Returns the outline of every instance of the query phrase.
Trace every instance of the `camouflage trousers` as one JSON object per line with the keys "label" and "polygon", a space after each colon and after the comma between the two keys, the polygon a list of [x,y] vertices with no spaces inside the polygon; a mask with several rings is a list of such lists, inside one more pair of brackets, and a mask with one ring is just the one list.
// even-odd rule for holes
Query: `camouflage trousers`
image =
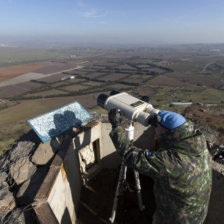
{"label": "camouflage trousers", "polygon": [[156,211],[153,216],[153,220],[152,224],[203,224],[206,217],[206,215],[205,215],[201,217],[194,218],[185,216],[182,214],[177,215],[179,214],[174,215],[174,214],[168,217],[163,217],[158,213],[160,212]]}

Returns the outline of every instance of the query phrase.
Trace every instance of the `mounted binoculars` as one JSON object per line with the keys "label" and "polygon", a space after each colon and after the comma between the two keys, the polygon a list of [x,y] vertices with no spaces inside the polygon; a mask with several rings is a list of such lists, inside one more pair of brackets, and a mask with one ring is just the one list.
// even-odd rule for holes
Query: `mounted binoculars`
{"label": "mounted binoculars", "polygon": [[111,95],[105,94],[100,94],[97,99],[97,104],[105,109],[109,111],[112,109],[120,109],[122,115],[128,119],[134,121],[138,122],[145,126],[149,126],[149,120],[151,115],[159,112],[160,111],[154,108],[153,108],[152,104],[148,103],[129,94],[125,92],[121,92],[116,90],[112,90],[110,94]]}

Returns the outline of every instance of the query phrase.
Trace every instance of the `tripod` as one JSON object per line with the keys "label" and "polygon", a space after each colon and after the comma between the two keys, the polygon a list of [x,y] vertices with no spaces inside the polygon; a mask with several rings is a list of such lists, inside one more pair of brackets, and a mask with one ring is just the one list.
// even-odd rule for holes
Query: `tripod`
{"label": "tripod", "polygon": [[[109,219],[110,223],[114,223],[117,208],[118,204],[119,197],[121,196],[125,180],[126,180],[127,167],[125,164],[125,160],[124,155],[122,158],[118,181],[116,189],[115,196],[112,209],[111,215]],[[142,211],[145,209],[145,206],[143,205],[141,193],[141,187],[140,183],[139,174],[136,170],[133,170],[134,177],[135,181],[137,197],[138,201],[139,210]],[[132,125],[132,121],[128,121],[128,124],[126,128],[125,127],[125,131],[127,138],[132,141],[134,138],[134,128]]]}

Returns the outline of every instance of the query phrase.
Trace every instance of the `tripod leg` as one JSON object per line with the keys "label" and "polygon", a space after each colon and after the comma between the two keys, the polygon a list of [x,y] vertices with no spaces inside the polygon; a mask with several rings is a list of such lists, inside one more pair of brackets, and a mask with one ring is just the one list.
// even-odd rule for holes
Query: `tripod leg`
{"label": "tripod leg", "polygon": [[127,166],[125,166],[125,164],[122,158],[121,168],[120,169],[118,181],[116,191],[114,200],[112,210],[111,215],[109,219],[110,222],[113,223],[114,223],[115,218],[116,214],[116,212],[118,204],[119,197],[121,193],[123,188],[123,184],[126,178]]}
{"label": "tripod leg", "polygon": [[134,177],[136,186],[137,196],[139,208],[140,211],[142,211],[146,208],[145,207],[143,204],[141,192],[141,187],[140,183],[139,174],[136,170],[133,170],[134,174]]}

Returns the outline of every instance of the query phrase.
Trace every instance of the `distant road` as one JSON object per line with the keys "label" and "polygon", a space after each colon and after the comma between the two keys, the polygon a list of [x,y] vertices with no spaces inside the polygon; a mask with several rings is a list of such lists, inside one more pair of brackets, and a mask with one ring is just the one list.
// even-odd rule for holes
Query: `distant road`
{"label": "distant road", "polygon": [[[174,106],[188,106],[194,103],[190,102],[171,102],[170,104],[162,105],[158,105],[161,107],[168,107],[173,105]],[[212,107],[212,106],[216,106],[219,104],[207,104],[199,103],[203,106]]]}
{"label": "distant road", "polygon": [[201,73],[206,72],[206,69],[212,64],[214,63],[209,62],[211,63],[206,64],[202,70]]}
{"label": "distant road", "polygon": [[88,61],[83,61],[85,62],[80,62],[78,66],[71,68],[61,71],[58,71],[53,73],[49,73],[48,76],[53,75],[59,74],[63,72],[67,72],[75,70],[80,69],[84,66],[81,66],[86,63],[88,63]]}
{"label": "distant road", "polygon": [[48,76],[50,75],[46,75],[39,73],[29,72],[31,73],[26,73],[22,75],[16,77],[6,81],[4,81],[0,83],[0,87],[3,87],[17,84],[29,81],[33,79],[40,79]]}

